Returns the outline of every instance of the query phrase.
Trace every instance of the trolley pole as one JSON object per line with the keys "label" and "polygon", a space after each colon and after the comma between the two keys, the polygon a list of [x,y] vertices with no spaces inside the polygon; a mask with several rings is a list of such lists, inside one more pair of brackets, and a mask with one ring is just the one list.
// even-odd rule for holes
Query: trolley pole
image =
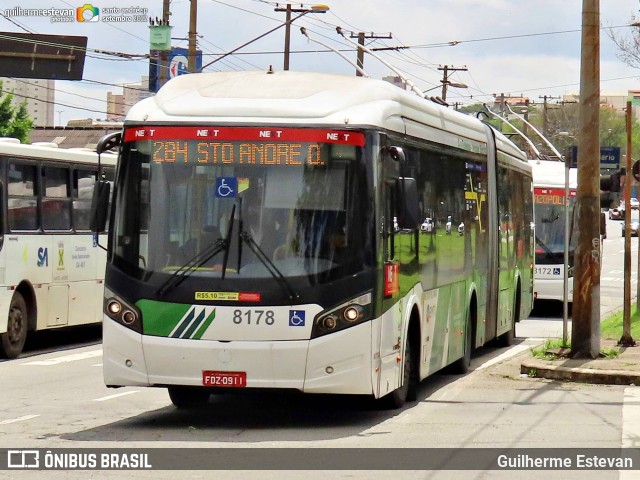
{"label": "trolley pole", "polygon": [[[364,32],[358,32],[358,34],[351,33],[349,38],[357,38],[360,46],[365,46],[365,39],[391,39],[393,35],[389,34],[385,35],[380,35],[373,33],[367,34]],[[363,76],[360,70],[363,69],[364,57],[364,50],[358,46],[357,53],[357,65],[360,69],[356,69],[356,76]]]}
{"label": "trolley pole", "polygon": [[599,108],[600,52],[599,31],[600,27],[599,0],[582,0],[582,34],[579,118],[578,176],[576,208],[577,212],[578,240],[575,256],[575,270],[573,300],[573,320],[571,353],[573,358],[597,358],[600,350],[600,248],[599,215],[600,211],[599,164]]}

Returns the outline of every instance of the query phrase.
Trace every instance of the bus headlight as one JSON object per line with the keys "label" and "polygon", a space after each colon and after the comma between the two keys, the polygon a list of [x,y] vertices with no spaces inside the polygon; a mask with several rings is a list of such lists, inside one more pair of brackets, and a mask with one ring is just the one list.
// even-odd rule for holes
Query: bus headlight
{"label": "bus headlight", "polygon": [[316,338],[321,336],[348,328],[372,319],[372,314],[371,293],[361,296],[337,307],[323,311],[315,317],[312,329],[311,338]]}
{"label": "bus headlight", "polygon": [[141,315],[138,309],[122,300],[119,296],[105,288],[104,313],[113,320],[126,327],[139,333],[142,333],[142,322]]}

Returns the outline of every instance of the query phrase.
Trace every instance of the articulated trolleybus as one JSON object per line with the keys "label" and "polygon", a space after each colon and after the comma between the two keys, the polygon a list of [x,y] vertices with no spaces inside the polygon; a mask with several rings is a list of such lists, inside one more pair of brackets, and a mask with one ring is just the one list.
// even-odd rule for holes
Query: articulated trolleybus
{"label": "articulated trolleybus", "polygon": [[[26,145],[14,138],[1,138],[0,143],[0,209],[2,219],[0,237],[0,357],[16,358],[23,349],[28,332],[47,329],[101,322],[104,272],[106,255],[94,240],[90,227],[92,192],[98,177],[98,157],[95,152],[78,149],[53,148],[55,144],[40,144]],[[116,155],[103,155],[105,181],[114,176]]]}
{"label": "articulated trolleybus", "polygon": [[534,299],[564,301],[565,236],[566,227],[565,214],[569,215],[568,281],[568,302],[572,303],[574,254],[577,240],[575,234],[573,210],[574,211],[577,183],[577,168],[569,168],[569,202],[566,206],[565,163],[560,161],[542,160],[529,160],[533,172],[534,192],[535,222],[535,265],[534,276],[535,280]]}
{"label": "articulated trolleybus", "polygon": [[[164,386],[178,408],[206,401],[210,393],[230,388],[281,388],[313,393],[361,394],[381,398],[396,407],[415,395],[416,382],[448,365],[466,372],[473,349],[497,338],[508,344],[513,338],[516,321],[530,313],[533,294],[532,172],[523,153],[504,137],[476,119],[445,108],[382,81],[367,78],[296,72],[234,72],[184,75],[168,82],[156,95],[135,105],[125,119],[109,232],[103,327],[103,367],[106,386]],[[420,225],[428,217],[434,221],[431,231],[421,232]],[[105,199],[96,202],[96,220],[104,210]],[[448,219],[458,226],[452,233],[444,227]]]}

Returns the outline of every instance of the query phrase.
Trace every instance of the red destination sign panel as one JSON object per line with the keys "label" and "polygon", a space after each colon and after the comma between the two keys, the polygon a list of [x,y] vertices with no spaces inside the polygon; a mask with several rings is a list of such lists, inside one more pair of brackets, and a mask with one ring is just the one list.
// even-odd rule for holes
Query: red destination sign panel
{"label": "red destination sign panel", "polygon": [[125,130],[124,141],[129,142],[141,140],[215,140],[238,141],[289,142],[296,142],[342,144],[360,146],[364,146],[364,133],[345,130],[319,129],[289,128],[232,127],[173,126],[146,126],[144,127],[130,127]]}

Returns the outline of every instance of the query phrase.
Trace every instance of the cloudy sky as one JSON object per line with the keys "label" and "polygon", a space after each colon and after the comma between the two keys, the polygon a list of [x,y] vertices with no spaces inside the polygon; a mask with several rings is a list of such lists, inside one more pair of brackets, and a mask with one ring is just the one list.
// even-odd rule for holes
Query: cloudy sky
{"label": "cloudy sky", "polygon": [[[468,85],[467,89],[448,89],[447,101],[467,103],[492,100],[494,94],[526,95],[533,101],[541,101],[540,97],[575,93],[579,90],[581,10],[581,0],[339,0],[326,2],[331,9],[325,14],[308,14],[297,20],[291,30],[291,50],[290,69],[354,75],[354,68],[335,54],[301,36],[298,26],[306,27],[311,37],[342,50],[349,58],[356,59],[353,47],[335,33],[335,26],[341,26],[345,31],[392,38],[366,40],[369,47],[410,47],[380,52],[384,59],[404,74],[422,90],[432,89],[437,95],[443,72],[437,68],[444,65],[468,68],[453,75],[451,81]],[[91,5],[100,10],[100,20],[91,22],[53,22],[46,16],[0,17],[0,31],[87,36],[89,50],[85,65],[83,81],[57,81],[56,123],[74,118],[105,118],[107,90],[121,94],[121,84],[138,82],[148,72],[148,59],[124,59],[95,52],[101,50],[138,54],[149,53],[148,21],[104,22],[106,9],[136,7],[148,10],[145,16],[161,17],[162,0],[96,0]],[[205,64],[283,23],[286,15],[275,10],[277,3],[263,0],[198,0],[198,47],[203,51]],[[630,89],[640,89],[640,72],[627,66],[616,57],[617,51],[609,36],[609,30],[620,36],[631,34],[631,28],[625,26],[640,9],[639,0],[601,0],[601,92],[606,93],[623,93]],[[239,52],[207,67],[204,71],[268,69],[271,64],[274,69],[283,69],[284,27],[238,51]],[[171,0],[173,46],[187,46],[190,0]],[[5,15],[11,7],[73,9],[84,6],[84,0],[3,0],[0,9]],[[390,69],[368,55],[363,65],[369,76],[378,77],[392,74]]]}

